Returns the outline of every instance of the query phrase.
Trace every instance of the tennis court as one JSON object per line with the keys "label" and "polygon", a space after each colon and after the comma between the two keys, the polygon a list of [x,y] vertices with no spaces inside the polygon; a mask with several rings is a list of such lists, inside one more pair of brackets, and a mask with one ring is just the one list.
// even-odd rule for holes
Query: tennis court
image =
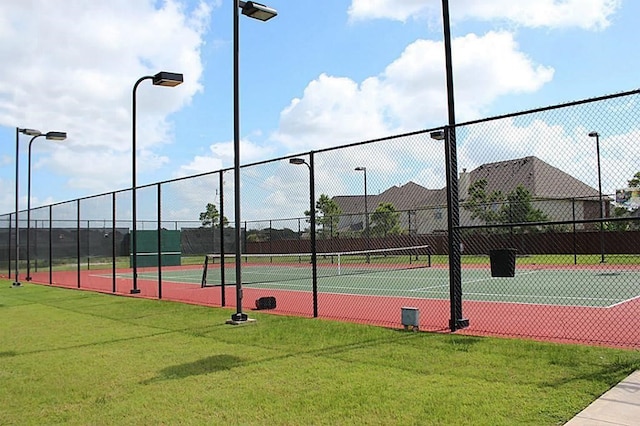
{"label": "tennis court", "polygon": [[[517,260],[514,277],[492,277],[489,257],[479,263],[463,263],[461,270],[463,316],[471,321],[464,334],[515,336],[563,342],[579,342],[627,347],[640,347],[640,328],[635,327],[640,309],[640,267],[635,264],[540,264],[527,264],[524,259]],[[394,327],[401,326],[401,314],[405,306],[419,309],[419,330],[450,331],[451,310],[448,266],[440,255],[430,264],[428,255],[378,256],[345,258],[319,253],[317,257],[317,294],[313,290],[313,266],[305,256],[242,255],[243,309],[256,309],[258,298],[273,296],[278,301],[273,313],[348,321]],[[138,270],[139,296],[230,308],[236,307],[238,300],[235,283],[235,264],[233,256],[227,256],[222,267],[219,260],[208,263],[205,274],[204,263],[169,267],[145,267]],[[119,269],[114,276],[111,270],[58,271],[53,274],[53,285],[127,295],[131,292],[133,281],[130,269]],[[48,283],[48,272],[32,273],[35,282]],[[225,287],[221,286],[223,271]]]}
{"label": "tennis court", "polygon": [[[462,268],[461,273],[464,300],[471,301],[545,305],[594,307],[611,307],[640,297],[640,271],[628,268],[576,267],[518,267],[514,277],[492,277],[489,265],[474,265]],[[445,264],[429,266],[424,261],[401,262],[386,258],[384,264],[362,261],[358,263],[338,264],[337,260],[319,256],[317,271],[318,292],[332,294],[449,300],[449,272]],[[243,288],[298,292],[312,292],[312,267],[306,260],[293,261],[294,257],[289,257],[287,263],[275,256],[262,256],[257,263],[255,257],[242,262]],[[202,268],[164,270],[162,276],[163,282],[201,286],[203,279]],[[206,277],[206,287],[220,286],[222,277],[220,263],[209,265]],[[235,286],[235,265],[227,260],[224,268],[225,286]],[[155,271],[141,272],[138,279],[156,281],[158,276]]]}

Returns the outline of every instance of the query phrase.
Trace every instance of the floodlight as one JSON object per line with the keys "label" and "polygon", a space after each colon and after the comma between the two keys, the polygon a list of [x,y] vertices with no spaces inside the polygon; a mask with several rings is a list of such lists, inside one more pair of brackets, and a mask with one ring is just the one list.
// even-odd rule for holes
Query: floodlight
{"label": "floodlight", "polygon": [[30,129],[24,128],[26,129],[19,129],[19,132],[29,136],[37,136],[41,134],[42,133],[38,130],[34,129]]}
{"label": "floodlight", "polygon": [[300,158],[290,158],[289,161],[290,165],[291,164],[299,165],[306,164],[306,162],[304,159]]}
{"label": "floodlight", "polygon": [[251,1],[246,2],[240,1],[239,5],[242,10],[242,14],[258,20],[265,21],[277,16],[277,11],[265,5]]}
{"label": "floodlight", "polygon": [[179,85],[183,82],[183,74],[178,73],[166,72],[160,72],[153,76],[153,85],[172,87]]}
{"label": "floodlight", "polygon": [[445,138],[445,134],[443,130],[437,130],[439,131],[434,131],[430,133],[430,137],[435,140],[444,140]]}
{"label": "floodlight", "polygon": [[66,139],[67,137],[67,133],[65,132],[50,131],[45,134],[46,140],[62,141]]}

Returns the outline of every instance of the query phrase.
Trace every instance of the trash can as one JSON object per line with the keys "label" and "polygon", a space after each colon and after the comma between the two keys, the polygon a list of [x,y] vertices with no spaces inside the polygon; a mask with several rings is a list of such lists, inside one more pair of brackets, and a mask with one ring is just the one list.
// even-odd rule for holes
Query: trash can
{"label": "trash can", "polygon": [[490,257],[491,273],[492,277],[514,277],[515,273],[516,249],[510,248],[505,248],[503,249],[490,250]]}

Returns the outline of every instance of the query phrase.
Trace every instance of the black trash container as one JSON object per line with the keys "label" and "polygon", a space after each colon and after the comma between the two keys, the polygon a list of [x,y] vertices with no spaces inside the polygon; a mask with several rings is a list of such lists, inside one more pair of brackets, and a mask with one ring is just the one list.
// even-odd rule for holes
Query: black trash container
{"label": "black trash container", "polygon": [[492,277],[514,277],[515,273],[516,253],[516,249],[510,248],[506,248],[502,249],[490,250],[490,257],[491,273]]}

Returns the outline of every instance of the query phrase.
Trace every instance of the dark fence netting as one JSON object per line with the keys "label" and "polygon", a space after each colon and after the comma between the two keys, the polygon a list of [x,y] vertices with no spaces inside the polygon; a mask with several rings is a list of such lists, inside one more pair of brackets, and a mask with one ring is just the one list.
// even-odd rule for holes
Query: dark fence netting
{"label": "dark fence netting", "polygon": [[[640,348],[640,283],[640,166],[637,141],[640,136],[639,90],[571,103],[308,152],[241,166],[237,189],[233,170],[227,169],[41,207],[0,216],[0,275],[14,280],[224,307],[235,313],[264,309],[286,314],[336,319],[391,327]],[[241,206],[241,217],[235,218],[236,200]]]}

